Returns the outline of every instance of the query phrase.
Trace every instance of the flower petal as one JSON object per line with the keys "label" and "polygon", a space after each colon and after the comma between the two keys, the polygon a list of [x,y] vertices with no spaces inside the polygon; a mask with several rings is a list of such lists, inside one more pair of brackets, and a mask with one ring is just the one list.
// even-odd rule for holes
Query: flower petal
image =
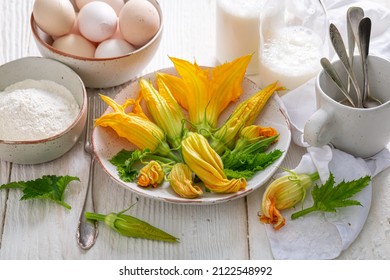
{"label": "flower petal", "polygon": [[245,127],[249,125],[252,125],[254,121],[258,116],[260,112],[274,92],[279,90],[283,90],[285,88],[277,86],[277,82],[269,85],[263,89],[257,92],[250,97],[245,101],[240,104],[234,111],[226,121],[213,135],[213,140],[210,145],[215,149],[218,154],[222,154],[226,149],[232,149],[234,146],[237,137],[240,131]]}
{"label": "flower petal", "polygon": [[169,90],[161,79],[157,80],[159,90],[155,89],[151,82],[141,78],[140,81],[141,93],[145,100],[149,112],[152,116],[154,121],[166,134],[168,143],[172,144],[173,148],[176,148],[180,146],[183,133],[183,125],[182,123],[185,118],[181,109],[176,101],[171,94]]}
{"label": "flower petal", "polygon": [[182,150],[184,161],[191,169],[204,183],[211,191],[219,193],[232,193],[246,188],[246,180],[242,178],[228,180],[223,171],[223,164],[221,159],[218,154],[214,151],[208,143],[207,139],[203,136],[201,134],[190,132],[188,137],[183,140],[182,146]]}
{"label": "flower petal", "polygon": [[[95,120],[95,126],[110,127],[121,137],[123,137],[141,149],[149,149],[153,152],[162,155],[172,155],[171,151],[168,145],[165,141],[165,133],[155,124],[143,116],[143,114],[139,115],[132,113],[125,113],[124,108],[107,96],[102,96],[103,100],[111,107],[114,109],[114,112],[105,114]],[[128,102],[124,104],[130,103]]]}
{"label": "flower petal", "polygon": [[174,165],[171,171],[168,176],[168,180],[171,186],[175,192],[180,196],[186,198],[195,198],[204,193],[201,188],[193,184],[192,176],[192,172],[190,168],[186,164],[182,163],[177,163],[179,164]]}
{"label": "flower petal", "polygon": [[147,187],[151,186],[154,188],[158,187],[163,181],[164,179],[164,174],[165,176],[163,169],[159,163],[153,160],[152,160],[140,170],[140,173],[137,184],[143,187]]}

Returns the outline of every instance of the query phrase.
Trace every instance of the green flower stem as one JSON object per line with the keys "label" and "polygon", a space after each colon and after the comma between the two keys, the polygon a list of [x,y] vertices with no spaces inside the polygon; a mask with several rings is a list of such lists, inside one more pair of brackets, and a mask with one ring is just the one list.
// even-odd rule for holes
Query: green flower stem
{"label": "green flower stem", "polygon": [[319,173],[317,172],[315,172],[309,175],[309,176],[312,181],[313,182],[314,182],[320,178],[319,175]]}
{"label": "green flower stem", "polygon": [[167,154],[167,157],[172,160],[176,162],[180,162],[180,159],[172,152],[171,152]]}
{"label": "green flower stem", "polygon": [[300,217],[310,213],[318,210],[317,207],[313,206],[308,208],[307,208],[300,211],[296,212],[291,215],[291,219],[294,220],[299,218]]}
{"label": "green flower stem", "polygon": [[[317,206],[316,208],[313,204],[313,206],[305,209],[303,209],[299,211],[292,214],[291,217],[292,220],[296,219],[304,215],[308,214],[317,210]],[[310,178],[311,181],[314,182],[320,178],[318,172],[315,172],[311,174],[307,174]],[[303,198],[302,202],[304,200]]]}
{"label": "green flower stem", "polygon": [[90,220],[99,221],[103,221],[104,223],[106,215],[95,213],[90,212],[86,212],[85,215],[86,219]]}
{"label": "green flower stem", "polygon": [[163,163],[169,164],[173,164],[179,162],[179,161],[175,155],[176,160],[170,157],[169,158],[161,156],[160,156],[153,154],[148,154],[146,158],[148,159],[146,160],[154,160]]}
{"label": "green flower stem", "polygon": [[67,209],[69,209],[69,211],[72,207],[70,205],[63,201],[59,201],[53,200],[56,202]]}

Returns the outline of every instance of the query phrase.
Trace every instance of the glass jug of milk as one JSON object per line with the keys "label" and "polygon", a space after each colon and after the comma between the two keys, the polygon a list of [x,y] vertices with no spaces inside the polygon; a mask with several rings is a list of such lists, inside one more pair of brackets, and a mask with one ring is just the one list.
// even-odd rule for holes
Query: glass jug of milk
{"label": "glass jug of milk", "polygon": [[320,58],[329,56],[328,35],[328,28],[329,28],[327,16],[324,6],[320,0],[269,0],[265,2],[260,15],[259,69],[259,73],[262,87],[277,81],[288,90],[293,90],[317,75],[321,69]]}
{"label": "glass jug of milk", "polygon": [[216,0],[216,44],[215,55],[218,63],[222,63],[233,60],[244,55],[253,54],[251,61],[247,68],[247,74],[257,74],[259,70],[258,60],[259,56],[258,52],[259,48],[259,16],[262,5],[265,0]]}

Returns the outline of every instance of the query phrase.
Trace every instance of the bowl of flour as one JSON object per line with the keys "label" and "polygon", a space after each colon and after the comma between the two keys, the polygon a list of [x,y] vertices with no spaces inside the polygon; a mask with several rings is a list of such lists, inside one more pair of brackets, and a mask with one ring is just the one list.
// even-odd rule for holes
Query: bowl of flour
{"label": "bowl of flour", "polygon": [[0,160],[23,164],[36,164],[50,161],[62,156],[70,150],[78,140],[82,133],[86,122],[87,95],[85,87],[77,73],[67,66],[55,60],[39,57],[26,57],[9,62],[0,67]]}

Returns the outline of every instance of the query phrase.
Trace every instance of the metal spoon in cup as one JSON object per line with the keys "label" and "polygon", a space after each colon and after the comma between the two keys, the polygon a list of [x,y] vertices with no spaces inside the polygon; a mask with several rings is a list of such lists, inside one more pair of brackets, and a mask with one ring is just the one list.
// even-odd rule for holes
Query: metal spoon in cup
{"label": "metal spoon in cup", "polygon": [[331,23],[329,29],[331,42],[333,46],[335,51],[343,65],[355,89],[357,96],[357,106],[358,108],[362,108],[362,95],[355,75],[349,62],[349,58],[343,40],[339,31],[335,25]]}
{"label": "metal spoon in cup", "polygon": [[363,86],[364,84],[363,93],[363,108],[369,108],[378,106],[382,104],[379,100],[371,95],[369,86],[368,77],[368,71],[367,60],[369,52],[369,47],[371,28],[371,22],[370,18],[366,17],[359,22],[358,31],[359,41],[358,41],[360,52],[363,71]]}
{"label": "metal spoon in cup", "polygon": [[[352,68],[353,68],[354,58],[355,42],[359,40],[358,31],[358,27],[361,20],[364,16],[364,11],[362,8],[358,7],[350,7],[347,12],[347,26],[348,46],[348,50],[349,60],[351,67]],[[350,92],[351,86],[351,79],[348,79],[348,92]],[[359,46],[359,42],[357,42],[358,44]]]}
{"label": "metal spoon in cup", "polygon": [[[345,95],[345,99],[343,99],[348,101],[352,107],[356,107],[350,95],[349,94],[347,89],[342,82],[341,79],[335,69],[331,63],[328,59],[324,57],[320,61],[321,64],[324,70],[335,83],[341,92]],[[339,102],[344,104],[343,100],[342,102]]]}

